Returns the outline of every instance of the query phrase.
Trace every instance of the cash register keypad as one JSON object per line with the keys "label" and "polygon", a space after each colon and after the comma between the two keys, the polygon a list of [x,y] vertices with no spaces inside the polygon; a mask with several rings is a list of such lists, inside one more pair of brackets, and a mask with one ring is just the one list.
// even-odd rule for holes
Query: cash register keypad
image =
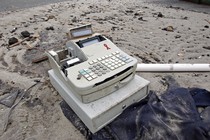
{"label": "cash register keypad", "polygon": [[132,61],[133,60],[124,55],[120,54],[121,53],[117,51],[109,55],[106,55],[97,59],[93,60],[89,62],[90,65],[88,69],[83,69],[78,72],[85,77],[88,81],[90,81],[105,74],[122,66]]}

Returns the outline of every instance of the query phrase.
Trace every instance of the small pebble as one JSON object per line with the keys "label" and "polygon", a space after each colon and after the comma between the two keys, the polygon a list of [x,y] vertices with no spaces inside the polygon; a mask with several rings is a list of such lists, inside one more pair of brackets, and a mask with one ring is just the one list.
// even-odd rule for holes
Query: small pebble
{"label": "small pebble", "polygon": [[52,26],[48,27],[46,27],[46,30],[54,30],[54,27]]}
{"label": "small pebble", "polygon": [[207,25],[205,25],[204,28],[209,28],[209,26]]}
{"label": "small pebble", "polygon": [[27,31],[22,31],[21,34],[24,38],[29,37],[30,37],[30,33]]}
{"label": "small pebble", "polygon": [[162,18],[163,17],[165,16],[160,12],[159,12],[157,16]]}

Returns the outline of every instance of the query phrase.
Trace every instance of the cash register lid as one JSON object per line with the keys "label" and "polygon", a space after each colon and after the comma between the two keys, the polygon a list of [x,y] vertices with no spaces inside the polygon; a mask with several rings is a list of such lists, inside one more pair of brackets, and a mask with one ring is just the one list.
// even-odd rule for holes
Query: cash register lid
{"label": "cash register lid", "polygon": [[70,39],[81,38],[79,37],[89,36],[93,34],[93,32],[91,24],[87,24],[89,25],[80,26],[80,27],[70,29]]}

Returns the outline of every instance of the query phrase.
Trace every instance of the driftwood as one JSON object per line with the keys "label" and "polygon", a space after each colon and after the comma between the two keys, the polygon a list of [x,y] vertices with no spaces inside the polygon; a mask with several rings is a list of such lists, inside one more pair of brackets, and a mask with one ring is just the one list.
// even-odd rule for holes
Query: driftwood
{"label": "driftwood", "polygon": [[22,43],[27,40],[31,38],[29,37],[28,37],[24,38],[24,39],[19,41],[16,43],[9,46],[9,48],[11,48],[21,44]]}
{"label": "driftwood", "polygon": [[210,20],[205,19],[205,21],[207,21],[210,25]]}
{"label": "driftwood", "polygon": [[35,58],[31,61],[34,63],[38,63],[46,60],[49,58],[46,56],[42,56],[42,57]]}
{"label": "driftwood", "polygon": [[[35,35],[33,36],[27,37],[21,40],[16,43],[9,46],[9,48],[15,47],[15,46],[19,45],[29,39],[34,38],[39,38],[39,35]],[[26,43],[28,48],[30,49],[33,48],[30,44]]]}

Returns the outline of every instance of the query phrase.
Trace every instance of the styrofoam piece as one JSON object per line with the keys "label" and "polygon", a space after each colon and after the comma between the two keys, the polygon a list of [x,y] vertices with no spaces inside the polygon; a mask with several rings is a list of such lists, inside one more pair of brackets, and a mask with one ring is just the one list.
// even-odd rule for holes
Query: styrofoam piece
{"label": "styrofoam piece", "polygon": [[49,70],[48,72],[50,77],[50,80],[52,84],[62,97],[74,111],[89,129],[92,133],[95,133],[113,120],[120,114],[122,113],[124,109],[134,103],[139,101],[145,97],[148,93],[148,89],[149,81],[146,80],[136,75],[133,80],[126,85],[115,92],[100,99],[89,103],[87,104],[82,103],[72,92],[69,85],[68,87],[62,80],[57,77],[53,70]]}
{"label": "styrofoam piece", "polygon": [[137,67],[136,71],[154,72],[180,72],[178,71],[183,72],[188,72],[192,71],[194,72],[198,71],[196,72],[206,71],[210,71],[210,64],[138,64]]}

